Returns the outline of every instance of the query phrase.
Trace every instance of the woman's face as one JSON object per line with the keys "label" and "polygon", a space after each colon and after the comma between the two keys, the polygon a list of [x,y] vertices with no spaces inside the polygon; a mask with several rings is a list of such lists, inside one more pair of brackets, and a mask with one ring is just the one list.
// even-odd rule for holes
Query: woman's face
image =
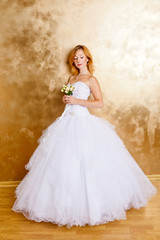
{"label": "woman's face", "polygon": [[74,58],[74,62],[75,66],[79,69],[86,67],[88,58],[87,57],[84,53],[82,49],[80,49],[76,51]]}

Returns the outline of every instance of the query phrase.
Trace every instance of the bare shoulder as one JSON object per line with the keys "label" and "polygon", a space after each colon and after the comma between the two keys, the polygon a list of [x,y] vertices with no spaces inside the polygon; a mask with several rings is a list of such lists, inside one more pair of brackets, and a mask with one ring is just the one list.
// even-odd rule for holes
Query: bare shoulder
{"label": "bare shoulder", "polygon": [[91,92],[94,97],[95,98],[100,97],[98,98],[102,98],[102,94],[100,85],[98,79],[94,76],[92,75],[89,80],[89,85]]}
{"label": "bare shoulder", "polygon": [[98,79],[94,76],[93,75],[89,78],[90,86],[95,86],[99,85],[99,83]]}

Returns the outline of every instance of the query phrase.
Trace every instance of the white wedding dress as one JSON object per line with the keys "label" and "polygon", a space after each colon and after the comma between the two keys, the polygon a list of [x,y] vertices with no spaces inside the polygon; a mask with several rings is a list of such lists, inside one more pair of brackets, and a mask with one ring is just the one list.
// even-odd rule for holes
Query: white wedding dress
{"label": "white wedding dress", "polygon": [[[104,119],[91,114],[86,107],[79,105],[72,105],[70,104],[65,106],[63,114],[58,118],[46,129],[38,140],[39,144],[25,167],[28,171],[27,173],[15,190],[16,199],[12,208],[13,211],[22,213],[28,219],[38,222],[51,222],[60,226],[66,225],[69,228],[74,225],[79,226],[103,224],[112,221],[126,219],[126,210],[132,207],[138,209],[147,205],[147,201],[157,193],[157,189],[150,181],[127,150],[123,142],[117,134],[114,126]],[[73,93],[74,98],[88,99],[90,92],[90,88],[83,82],[79,81],[74,83],[75,89]]]}

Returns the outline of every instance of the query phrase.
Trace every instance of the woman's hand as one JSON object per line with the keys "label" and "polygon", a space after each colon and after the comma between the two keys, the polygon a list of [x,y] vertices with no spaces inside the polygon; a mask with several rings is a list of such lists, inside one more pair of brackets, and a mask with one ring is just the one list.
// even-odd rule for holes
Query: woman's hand
{"label": "woman's hand", "polygon": [[63,97],[63,102],[66,104],[76,104],[77,103],[77,99],[75,97],[71,96],[65,94]]}

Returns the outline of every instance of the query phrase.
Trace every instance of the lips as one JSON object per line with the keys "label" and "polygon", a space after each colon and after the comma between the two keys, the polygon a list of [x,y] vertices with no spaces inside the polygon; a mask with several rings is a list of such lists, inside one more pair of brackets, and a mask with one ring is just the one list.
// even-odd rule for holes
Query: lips
{"label": "lips", "polygon": [[83,64],[78,64],[78,66],[81,66]]}

